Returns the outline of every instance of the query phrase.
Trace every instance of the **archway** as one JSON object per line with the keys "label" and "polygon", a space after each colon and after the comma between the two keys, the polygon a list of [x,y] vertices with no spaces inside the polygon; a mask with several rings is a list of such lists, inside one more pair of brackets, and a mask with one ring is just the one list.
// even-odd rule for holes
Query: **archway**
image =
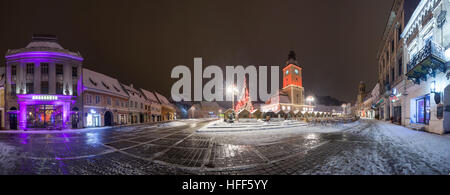
{"label": "archway", "polygon": [[449,85],[445,88],[444,93],[444,102],[443,100],[444,106],[444,122],[443,120],[444,131],[445,133],[450,132],[450,85]]}
{"label": "archway", "polygon": [[105,126],[113,126],[113,116],[111,112],[110,111],[106,111],[105,114],[104,118],[105,122]]}

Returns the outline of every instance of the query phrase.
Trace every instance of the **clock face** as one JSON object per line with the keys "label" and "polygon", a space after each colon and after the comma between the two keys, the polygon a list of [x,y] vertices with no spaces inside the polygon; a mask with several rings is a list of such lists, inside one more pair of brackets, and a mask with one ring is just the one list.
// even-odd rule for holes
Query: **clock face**
{"label": "clock face", "polygon": [[298,74],[299,74],[299,73],[298,69],[295,69],[295,73]]}
{"label": "clock face", "polygon": [[287,70],[286,73],[286,75],[289,74],[289,70]]}

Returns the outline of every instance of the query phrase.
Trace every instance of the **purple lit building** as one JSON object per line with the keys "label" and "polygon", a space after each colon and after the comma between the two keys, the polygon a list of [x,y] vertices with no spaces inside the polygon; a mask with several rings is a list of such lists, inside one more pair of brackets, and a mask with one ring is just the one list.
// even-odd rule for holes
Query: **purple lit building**
{"label": "purple lit building", "polygon": [[5,56],[6,62],[5,108],[6,112],[5,121],[5,129],[60,129],[83,128],[82,69],[82,65],[83,59],[79,52],[75,53],[65,49],[58,44],[56,36],[42,35],[34,35],[31,42],[23,49],[8,50]]}

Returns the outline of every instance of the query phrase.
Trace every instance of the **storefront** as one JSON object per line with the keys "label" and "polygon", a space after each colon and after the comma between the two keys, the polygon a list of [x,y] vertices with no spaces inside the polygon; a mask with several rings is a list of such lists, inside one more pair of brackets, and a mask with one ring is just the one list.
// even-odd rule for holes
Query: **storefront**
{"label": "storefront", "polygon": [[25,95],[17,95],[18,99],[19,109],[19,129],[49,129],[47,128],[55,129],[63,129],[71,127],[69,117],[70,109],[71,105],[75,102],[72,98],[72,96],[56,95],[38,95],[29,94]]}
{"label": "storefront", "polygon": [[412,123],[423,124],[428,125],[430,121],[430,94],[427,94],[427,95],[416,98],[411,100],[411,121]]}
{"label": "storefront", "polygon": [[98,111],[94,109],[89,109],[91,110],[87,113],[86,114],[86,126],[89,127],[100,127],[101,125],[101,115]]}

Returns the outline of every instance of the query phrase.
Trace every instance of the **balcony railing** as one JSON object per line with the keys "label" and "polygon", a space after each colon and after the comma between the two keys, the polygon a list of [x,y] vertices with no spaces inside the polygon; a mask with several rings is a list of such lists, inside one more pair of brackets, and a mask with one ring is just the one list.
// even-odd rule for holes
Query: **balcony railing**
{"label": "balcony railing", "polygon": [[415,55],[413,57],[407,65],[408,74],[407,72],[408,79],[412,80],[415,84],[420,84],[421,80],[426,81],[428,75],[435,77],[435,76],[438,71],[445,72],[447,67],[446,68],[446,63],[444,53],[444,48],[437,44],[429,40],[424,47]]}

